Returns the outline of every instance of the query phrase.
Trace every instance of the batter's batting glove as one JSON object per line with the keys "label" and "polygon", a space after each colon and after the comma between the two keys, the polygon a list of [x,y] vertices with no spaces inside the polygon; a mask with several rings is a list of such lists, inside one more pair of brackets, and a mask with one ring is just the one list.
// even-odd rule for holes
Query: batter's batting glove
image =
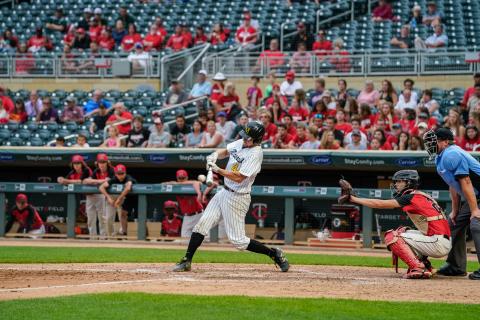
{"label": "batter's batting glove", "polygon": [[340,178],[339,183],[341,190],[341,194],[338,199],[338,203],[340,204],[344,204],[348,202],[350,202],[351,195],[353,194],[353,189],[350,183],[347,181],[343,179],[341,179]]}
{"label": "batter's batting glove", "polygon": [[206,159],[207,163],[209,162],[216,163],[216,162],[218,158],[218,156],[217,152],[213,152],[213,153],[207,156]]}
{"label": "batter's batting glove", "polygon": [[220,168],[214,163],[210,163],[209,168],[213,170],[212,171],[216,173],[218,172]]}

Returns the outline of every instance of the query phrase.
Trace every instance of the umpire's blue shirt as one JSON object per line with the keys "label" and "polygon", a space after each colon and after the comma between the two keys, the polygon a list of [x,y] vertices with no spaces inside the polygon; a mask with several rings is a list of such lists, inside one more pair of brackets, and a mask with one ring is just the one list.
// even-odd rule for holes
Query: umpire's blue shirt
{"label": "umpire's blue shirt", "polygon": [[[436,158],[436,162],[437,172],[448,185],[456,190],[458,194],[464,197],[461,187],[458,181],[459,178],[468,176],[472,179],[472,184],[476,185],[473,181],[478,181],[480,178],[480,163],[467,152],[455,145],[451,145],[442,151]],[[479,194],[477,188],[474,189],[477,196]]]}

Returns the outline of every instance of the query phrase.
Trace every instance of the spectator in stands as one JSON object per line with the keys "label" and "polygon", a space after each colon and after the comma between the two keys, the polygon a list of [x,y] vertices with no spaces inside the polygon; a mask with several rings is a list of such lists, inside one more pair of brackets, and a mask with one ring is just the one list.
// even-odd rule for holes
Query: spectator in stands
{"label": "spectator in stands", "polygon": [[[290,119],[290,129],[295,133],[294,140],[294,148],[299,149],[302,144],[308,140],[307,133],[307,128],[306,124],[302,123],[298,123],[297,122],[296,127],[293,125],[289,115],[284,119]],[[288,129],[288,124],[287,126],[287,131]]]}
{"label": "spectator in stands", "polygon": [[351,65],[348,51],[347,51],[343,49],[344,43],[342,39],[340,38],[336,38],[338,39],[334,40],[333,45],[334,49],[332,53],[332,57],[329,59],[329,63],[333,65],[335,70],[339,72],[349,72]]}
{"label": "spectator in stands", "polygon": [[311,32],[307,32],[307,27],[303,21],[301,21],[297,23],[297,33],[293,38],[290,44],[290,51],[295,51],[298,47],[298,43],[302,42],[306,44],[306,47],[307,51],[312,51],[313,47],[314,39],[313,35]]}
{"label": "spectator in stands", "polygon": [[0,52],[14,53],[17,49],[19,43],[18,38],[14,35],[13,34],[11,29],[7,28],[3,33],[2,37],[0,39]]}
{"label": "spectator in stands", "polygon": [[149,32],[145,37],[143,40],[143,43],[145,51],[151,51],[153,50],[160,51],[163,43],[164,39],[160,32],[159,33],[157,25],[153,24],[150,27]]}
{"label": "spectator in stands", "polygon": [[71,47],[69,44],[65,43],[63,50],[63,52],[61,58],[61,67],[63,72],[68,73],[76,73],[80,72],[78,67],[81,60],[75,58],[71,51]]}
{"label": "spectator in stands", "polygon": [[235,40],[242,48],[247,49],[251,49],[252,45],[256,43],[258,34],[257,35],[257,31],[251,24],[251,16],[249,15],[245,15],[244,18],[244,23],[237,29],[236,33]]}
{"label": "spectator in stands", "polygon": [[271,97],[272,93],[273,87],[276,83],[276,76],[275,72],[272,71],[267,74],[267,78],[268,82],[267,86],[265,88],[265,97],[267,98]]}
{"label": "spectator in stands", "polygon": [[325,80],[322,78],[319,78],[315,79],[315,86],[314,91],[310,93],[310,98],[308,102],[308,103],[310,107],[314,107],[316,103],[322,99],[322,96],[325,90]]}
{"label": "spectator in stands", "polygon": [[234,140],[234,141],[242,138],[240,135],[240,133],[245,127],[249,120],[248,115],[245,113],[241,113],[237,118],[236,125],[230,138],[230,139]]}
{"label": "spectator in stands", "polygon": [[335,137],[334,132],[330,130],[323,130],[321,139],[320,140],[320,145],[319,149],[328,150],[336,150],[341,149],[341,147],[339,143]]}
{"label": "spectator in stands", "polygon": [[402,130],[406,132],[410,132],[414,129],[416,120],[416,113],[414,109],[407,108],[405,109],[404,109],[400,112],[401,118],[399,122],[402,126]]}
{"label": "spectator in stands", "polygon": [[417,136],[412,136],[410,139],[410,148],[409,146],[410,151],[421,151],[425,150],[424,147],[423,139],[421,137]]}
{"label": "spectator in stands", "polygon": [[[411,91],[411,99],[417,103],[419,99],[418,100],[418,95],[415,89],[414,88],[414,84],[415,84],[413,80],[409,78],[408,78],[403,81],[404,89],[404,90],[407,89]],[[404,97],[403,92],[401,93],[399,97],[399,102],[405,100]]]}
{"label": "spectator in stands", "polygon": [[360,107],[360,113],[361,125],[363,129],[368,129],[373,125],[374,121],[374,115],[372,114],[372,110],[369,105],[365,104],[361,104]]}
{"label": "spectator in stands", "polygon": [[344,146],[347,146],[352,143],[352,132],[357,131],[360,133],[360,143],[364,145],[366,149],[367,147],[368,141],[367,136],[361,127],[361,121],[359,117],[358,116],[354,116],[353,118],[352,116],[351,123],[352,131],[351,131],[344,136],[343,143]]}
{"label": "spectator in stands", "polygon": [[112,109],[114,108],[107,109],[103,103],[100,103],[99,107],[95,110],[94,114],[93,121],[91,124],[89,129],[91,134],[93,134],[98,130],[102,131],[105,127],[108,119],[114,110]]}
{"label": "spectator in stands", "polygon": [[30,38],[27,43],[28,51],[34,53],[39,51],[43,49],[50,51],[54,48],[53,47],[51,40],[43,34],[43,30],[41,27],[37,27],[35,33],[35,35]]}
{"label": "spectator in stands", "polygon": [[9,113],[5,108],[2,101],[0,99],[0,124],[4,124],[8,123],[9,119]]}
{"label": "spectator in stands", "polygon": [[320,145],[320,141],[318,139],[318,127],[314,126],[310,126],[306,132],[306,136],[307,140],[300,145],[299,149],[308,150],[314,150],[319,149]]}
{"label": "spectator in stands", "polygon": [[108,137],[100,146],[100,147],[107,148],[117,148],[121,147],[122,143],[122,141],[119,134],[119,128],[116,126],[112,126],[108,128]]}
{"label": "spectator in stands", "polygon": [[291,105],[288,110],[288,114],[290,114],[295,122],[301,121],[305,121],[308,119],[310,111],[305,100],[305,91],[302,89],[298,89],[295,91],[295,95],[292,101]]}
{"label": "spectator in stands", "polygon": [[124,36],[121,42],[121,46],[124,52],[129,52],[135,49],[135,44],[138,43],[142,43],[143,40],[142,37],[137,31],[135,24],[129,24],[128,27],[128,34]]}
{"label": "spectator in stands", "polygon": [[108,109],[112,106],[111,102],[103,98],[103,91],[96,89],[93,93],[92,97],[84,106],[84,112],[86,116],[88,116],[93,112],[97,112],[100,106],[101,105],[102,105],[107,109]]}
{"label": "spectator in stands", "polygon": [[126,59],[130,62],[134,71],[137,71],[144,72],[148,69],[146,68],[152,64],[152,63],[150,54],[143,49],[143,43],[139,42],[135,44],[133,52],[132,50]]}
{"label": "spectator in stands", "polygon": [[131,148],[142,148],[146,147],[150,135],[150,131],[142,126],[144,121],[142,116],[135,116],[133,120],[133,126],[129,133],[126,142],[126,147]]}
{"label": "spectator in stands", "polygon": [[225,88],[225,82],[227,79],[223,73],[219,72],[217,73],[216,73],[212,80],[214,81],[211,92],[210,100],[213,106],[216,110],[220,109],[219,100],[221,96],[223,96]]}
{"label": "spectator in stands", "polygon": [[243,24],[245,24],[245,20],[249,19],[250,21],[250,25],[257,30],[257,33],[260,33],[260,24],[258,20],[253,18],[252,15],[252,14],[248,9],[244,9],[243,14],[244,21]]}
{"label": "spectator in stands", "polygon": [[46,24],[45,26],[47,30],[48,31],[52,33],[56,32],[60,32],[63,33],[67,31],[67,22],[63,14],[63,10],[61,8],[57,8],[52,16],[48,19]]}
{"label": "spectator in stands", "polygon": [[285,65],[285,55],[279,49],[279,44],[277,39],[271,39],[269,46],[269,50],[264,50],[260,55],[256,66],[254,70],[257,71],[260,71],[262,60],[265,67],[266,66],[268,70],[277,70],[281,68]]}
{"label": "spectator in stands", "polygon": [[368,79],[365,83],[365,87],[364,88],[359,94],[357,98],[357,102],[359,105],[366,104],[372,108],[374,108],[378,100],[380,95],[379,93],[374,87],[373,81],[369,80]]}
{"label": "spectator in stands", "polygon": [[455,139],[455,143],[459,143],[464,136],[465,134],[465,128],[462,124],[460,111],[456,108],[451,108],[448,113],[448,114],[445,118],[444,127],[448,128],[453,132]]}
{"label": "spectator in stands", "polygon": [[82,73],[88,74],[88,73],[92,74],[96,74],[98,73],[96,64],[95,60],[101,56],[97,42],[92,42],[91,41],[89,50],[88,55],[85,55],[85,57],[86,58],[77,60],[78,61],[78,65],[76,67],[76,71]]}
{"label": "spectator in stands", "polygon": [[272,116],[270,112],[266,110],[259,112],[259,119],[263,125],[265,129],[265,133],[263,139],[263,141],[273,141],[273,139],[276,135],[278,131],[278,129],[276,125],[272,121]]}
{"label": "spectator in stands", "polygon": [[6,89],[4,86],[0,85],[0,100],[2,103],[5,110],[9,113],[14,109],[14,105],[13,101],[7,94]]}
{"label": "spectator in stands", "polygon": [[198,72],[197,78],[197,82],[194,84],[192,89],[188,97],[188,100],[194,99],[200,97],[206,96],[210,96],[212,90],[212,86],[210,82],[207,81],[207,71],[203,69]]}
{"label": "spectator in stands", "polygon": [[378,2],[378,6],[372,10],[372,20],[376,22],[379,21],[392,20],[394,19],[393,12],[391,5],[385,0],[379,0]]}
{"label": "spectator in stands", "polygon": [[182,89],[182,85],[179,81],[175,80],[171,80],[171,85],[167,94],[164,105],[166,107],[170,107],[170,106],[182,103],[188,100],[188,96],[186,92]]}
{"label": "spectator in stands", "polygon": [[87,138],[86,136],[82,134],[78,134],[76,141],[76,144],[72,146],[78,148],[90,148],[89,144],[87,142]]}
{"label": "spectator in stands", "polygon": [[225,43],[225,42],[228,38],[228,36],[224,29],[223,24],[217,22],[214,26],[210,35],[209,40],[212,45],[217,45]]}
{"label": "spectator in stands", "polygon": [[382,81],[382,89],[380,90],[378,99],[377,103],[377,107],[380,107],[383,101],[385,101],[391,103],[394,107],[398,102],[398,97],[396,92],[392,84],[389,80],[386,79]]}
{"label": "spectator in stands", "polygon": [[[286,125],[287,133],[289,134],[293,137],[295,138],[297,135],[297,129],[294,124],[292,115],[286,114],[283,118],[281,122]],[[303,125],[303,123],[298,123],[298,125]]]}
{"label": "spectator in stands", "polygon": [[84,15],[83,16],[77,24],[77,27],[86,30],[89,28],[89,23],[92,16],[93,11],[92,10],[90,7],[88,7],[83,10]]}
{"label": "spectator in stands", "polygon": [[322,130],[322,139],[324,138],[323,133],[326,131],[333,133],[333,136],[335,140],[338,144],[340,146],[344,139],[344,134],[339,130],[335,129],[336,127],[337,122],[336,117],[332,116],[328,116],[325,121]]}
{"label": "spectator in stands", "polygon": [[202,125],[198,119],[193,121],[192,130],[191,132],[187,134],[186,138],[186,142],[185,146],[187,147],[194,148],[198,147],[201,143],[204,133],[202,130]]}
{"label": "spectator in stands", "polygon": [[130,120],[130,122],[118,125],[119,134],[126,135],[130,132],[131,128],[131,120],[133,119],[133,115],[129,112],[123,103],[124,102],[117,102],[112,108],[114,109],[113,113],[108,119],[106,123],[108,125],[116,124],[116,123],[124,121]]}
{"label": "spectator in stands", "polygon": [[348,144],[346,144],[345,149],[350,150],[367,150],[367,145],[364,143],[362,143],[362,134],[360,130],[358,129],[356,129],[352,131],[350,137],[351,142]]}
{"label": "spectator in stands", "polygon": [[409,14],[408,22],[407,20],[409,26],[412,28],[417,28],[421,26],[423,22],[423,18],[421,10],[421,7],[417,4],[415,4],[410,15]]}
{"label": "spectator in stands", "polygon": [[7,212],[6,219],[6,223],[4,231],[5,233],[9,231],[13,226],[14,222],[18,222],[19,226],[18,230],[14,230],[14,232],[19,233],[27,233],[33,235],[40,235],[45,233],[45,227],[43,222],[38,212],[35,207],[29,204],[27,196],[21,193],[16,195],[15,201],[15,205]]}
{"label": "spectator in stands", "polygon": [[428,37],[425,41],[418,37],[415,40],[415,48],[418,50],[422,50],[427,49],[430,51],[434,52],[436,48],[448,47],[448,38],[446,34],[444,32],[442,24],[438,24],[434,26],[434,34]]}
{"label": "spectator in stands", "polygon": [[128,26],[135,23],[135,19],[127,12],[128,8],[126,5],[122,5],[119,9],[119,15],[117,18],[117,20],[121,20],[125,26]]}
{"label": "spectator in stands", "polygon": [[75,34],[76,28],[75,30],[75,25],[70,25],[68,28],[67,32],[64,37],[63,40],[64,46],[67,46],[72,47],[75,40]]}
{"label": "spectator in stands", "polygon": [[210,120],[207,124],[207,129],[205,133],[202,138],[202,140],[199,146],[199,148],[218,148],[223,146],[224,144],[224,140],[222,135],[220,132],[216,131],[216,126],[215,122]]}
{"label": "spectator in stands", "polygon": [[345,79],[339,79],[337,83],[338,90],[337,91],[337,95],[335,98],[335,100],[339,102],[341,106],[343,104],[345,105],[347,101],[350,96],[347,90],[347,83]]}
{"label": "spectator in stands", "polygon": [[123,39],[128,33],[122,20],[117,20],[115,24],[115,28],[112,31],[112,36],[115,42],[116,47],[117,46],[121,46]]}
{"label": "spectator in stands", "polygon": [[440,105],[437,101],[433,99],[433,95],[431,90],[427,89],[428,90],[424,90],[423,95],[417,107],[426,107],[431,115],[441,118],[441,114],[439,112]]}
{"label": "spectator in stands", "polygon": [[113,39],[111,31],[107,28],[104,28],[102,31],[98,40],[98,44],[101,49],[105,51],[112,51],[115,47],[115,40]]}
{"label": "spectator in stands", "polygon": [[193,39],[193,44],[194,46],[203,44],[208,42],[208,38],[206,34],[205,33],[204,28],[201,26],[197,26],[195,30],[195,35]]}
{"label": "spectator in stands", "polygon": [[262,99],[263,99],[263,95],[262,91],[259,86],[260,79],[261,78],[255,75],[251,77],[252,82],[252,86],[250,86],[247,90],[246,94],[247,98],[247,110],[250,110],[255,109],[259,107]]}
{"label": "spectator in stands", "polygon": [[177,206],[175,202],[171,201],[165,201],[164,206],[164,218],[162,222],[161,235],[168,237],[180,237],[181,233],[182,220],[179,219],[176,214],[177,212]]}
{"label": "spectator in stands", "polygon": [[290,60],[290,65],[293,70],[300,73],[308,73],[310,70],[311,61],[312,57],[310,53],[306,51],[306,47],[305,43],[301,42],[299,42],[297,51],[293,54],[291,59]]}
{"label": "spectator in stands", "polygon": [[288,107],[288,100],[285,96],[281,94],[280,90],[280,86],[278,84],[274,84],[272,88],[273,88],[271,96],[265,100],[264,105],[269,109],[271,109],[274,103],[277,102],[281,109],[282,110],[286,110]]}
{"label": "spectator in stands", "polygon": [[322,101],[327,107],[328,110],[336,110],[337,108],[337,103],[333,100],[331,92],[328,90],[326,90],[322,95],[321,97]]}
{"label": "spectator in stands", "polygon": [[223,137],[223,141],[224,141],[228,143],[232,136],[235,129],[236,125],[233,121],[227,121],[227,114],[222,111],[217,113],[216,131],[220,133]]}
{"label": "spectator in stands", "polygon": [[62,122],[70,122],[70,121],[79,123],[83,123],[84,121],[84,115],[83,108],[77,105],[76,104],[76,100],[73,96],[69,95],[66,99],[67,104],[63,111],[63,114],[61,118]]}
{"label": "spectator in stands", "polygon": [[99,22],[98,20],[93,17],[92,17],[90,21],[90,25],[88,30],[88,34],[90,38],[91,42],[95,42],[98,43],[99,39],[104,28]]}
{"label": "spectator in stands", "polygon": [[99,25],[105,28],[108,24],[106,19],[102,17],[102,9],[98,7],[94,9],[94,19],[97,20],[98,25]]}
{"label": "spectator in stands", "polygon": [[397,49],[408,49],[413,48],[414,44],[410,36],[410,26],[408,25],[403,25],[400,31],[400,35],[397,37],[393,37],[390,42],[392,48]]}
{"label": "spectator in stands", "polygon": [[274,123],[278,123],[282,122],[284,117],[289,114],[281,107],[281,106],[279,101],[275,101],[269,105],[267,109],[273,116],[273,121]]}
{"label": "spectator in stands", "polygon": [[176,118],[175,123],[171,129],[170,131],[171,137],[171,142],[180,146],[184,146],[186,143],[186,137],[191,131],[191,130],[190,126],[186,124],[186,120],[184,115],[177,115]]}
{"label": "spectator in stands", "polygon": [[384,101],[380,104],[379,108],[379,111],[375,116],[374,124],[376,125],[381,118],[384,121],[385,125],[385,129],[386,131],[390,131],[393,124],[398,122],[399,121],[398,117],[394,114],[394,110],[392,102]]}
{"label": "spectator in stands", "polygon": [[404,151],[405,151],[409,150],[410,146],[410,135],[406,132],[400,131],[396,143],[392,145],[393,150]]}
{"label": "spectator in stands", "polygon": [[398,103],[395,106],[395,110],[399,112],[400,112],[405,109],[411,109],[415,110],[417,106],[417,102],[412,98],[412,91],[408,89],[404,89],[402,95],[403,99],[399,99]]}
{"label": "spectator in stands", "polygon": [[391,150],[393,149],[389,142],[388,142],[386,138],[386,134],[384,130],[380,129],[376,129],[373,133],[373,138],[378,140],[380,143],[380,150]]}
{"label": "spectator in stands", "polygon": [[474,94],[475,90],[475,86],[476,84],[480,84],[480,73],[475,73],[473,77],[474,81],[474,85],[473,86],[468,88],[464,93],[463,99],[462,100],[461,105],[465,107],[467,104],[471,96]]}
{"label": "spectator in stands", "polygon": [[75,49],[82,50],[86,50],[90,48],[90,41],[91,43],[89,36],[86,34],[85,29],[81,28],[77,28],[75,39],[73,43],[73,48]]}
{"label": "spectator in stands", "polygon": [[155,20],[153,24],[155,24],[156,25],[158,34],[164,39],[166,39],[167,35],[167,32],[164,26],[163,20],[162,17],[158,16]]}
{"label": "spectator in stands", "polygon": [[278,130],[278,132],[275,136],[273,140],[273,148],[278,149],[293,149],[294,147],[294,136],[290,135],[287,131],[287,128],[285,124],[282,123],[277,126]]}
{"label": "spectator in stands", "polygon": [[186,23],[182,23],[181,25],[182,31],[182,35],[184,39],[185,47],[186,48],[190,48],[192,45],[193,41],[193,37],[191,32],[190,31],[189,27]]}
{"label": "spectator in stands", "polygon": [[321,58],[322,57],[326,55],[329,55],[333,49],[332,42],[327,39],[326,36],[326,31],[322,29],[318,31],[318,34],[317,41],[315,41],[312,48],[316,55]]}
{"label": "spectator in stands", "polygon": [[160,117],[158,117],[154,119],[155,129],[150,133],[148,141],[147,148],[164,148],[169,147],[171,141],[171,137],[169,133],[164,131],[164,125]]}
{"label": "spectator in stands", "polygon": [[239,97],[236,93],[235,89],[235,85],[231,82],[226,82],[225,87],[224,93],[218,100],[218,109],[214,110],[217,112],[224,111],[227,115],[227,119],[230,120],[235,119],[238,114],[243,110],[242,106],[241,106]]}
{"label": "spectator in stands", "polygon": [[58,122],[58,114],[57,110],[53,108],[51,100],[49,97],[44,97],[42,103],[43,107],[41,112],[37,114],[36,122]]}
{"label": "spectator in stands", "polygon": [[13,110],[10,112],[9,117],[9,122],[21,124],[27,121],[28,117],[25,109],[25,105],[23,99],[19,98],[17,98],[15,102],[15,106]]}
{"label": "spectator in stands", "polygon": [[466,110],[470,115],[475,111],[476,107],[480,101],[480,83],[476,84],[475,83],[473,94],[471,94],[466,105]]}
{"label": "spectator in stands", "polygon": [[30,117],[36,117],[41,111],[43,107],[42,100],[40,99],[39,98],[36,90],[32,90],[30,93],[29,99],[26,103],[25,106],[27,114]]}
{"label": "spectator in stands", "polygon": [[432,1],[427,3],[427,11],[422,20],[423,24],[428,25],[428,26],[433,25],[434,22],[441,22],[442,18],[442,14],[438,11],[437,6],[435,2]]}
{"label": "spectator in stands", "polygon": [[352,131],[352,126],[350,123],[346,122],[346,118],[345,113],[343,110],[339,109],[340,110],[337,110],[335,118],[336,118],[336,121],[335,130],[341,131],[342,132],[344,136],[350,132]]}
{"label": "spectator in stands", "polygon": [[326,119],[329,115],[335,116],[336,112],[336,110],[328,110],[328,109],[323,100],[324,99],[319,99],[315,104],[309,116],[310,121],[313,121],[313,117],[314,119],[318,114],[320,117],[320,119]]}
{"label": "spectator in stands", "polygon": [[464,150],[469,151],[477,151],[477,150],[480,146],[480,138],[479,129],[473,125],[468,125],[466,128],[464,137],[460,145]]}
{"label": "spectator in stands", "polygon": [[174,51],[180,51],[186,48],[187,48],[187,42],[182,32],[183,31],[181,25],[177,25],[175,28],[175,34],[171,35],[167,42],[166,46]]}
{"label": "spectator in stands", "polygon": [[[99,189],[106,199],[106,211],[105,215],[106,221],[106,232],[107,236],[111,236],[115,235],[114,228],[114,222],[117,214],[120,221],[121,228],[116,232],[120,235],[127,235],[128,220],[127,211],[123,210],[122,206],[126,197],[132,189],[132,185],[136,183],[136,180],[127,174],[127,170],[125,166],[119,163],[114,169],[114,176],[111,180],[107,181],[100,185]],[[122,191],[119,195],[115,194],[109,194],[108,191],[109,186],[115,184],[119,184],[123,185]]]}
{"label": "spectator in stands", "polygon": [[301,82],[295,80],[295,73],[293,70],[289,70],[285,75],[285,79],[280,86],[280,91],[282,95],[289,97],[293,97],[295,94],[296,90],[301,89],[303,89],[303,84],[302,86]]}

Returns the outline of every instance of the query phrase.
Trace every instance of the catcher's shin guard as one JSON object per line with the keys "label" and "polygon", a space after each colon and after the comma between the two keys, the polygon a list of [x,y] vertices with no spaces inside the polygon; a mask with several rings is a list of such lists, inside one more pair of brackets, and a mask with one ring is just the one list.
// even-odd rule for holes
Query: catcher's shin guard
{"label": "catcher's shin guard", "polygon": [[[392,252],[394,263],[398,262],[398,257],[407,264],[408,268],[407,274],[403,277],[409,279],[431,278],[432,275],[431,272],[426,269],[424,264],[422,263],[409,246],[400,235],[402,229],[390,230],[385,233],[385,242],[388,249]],[[398,265],[396,265],[397,269],[396,270],[398,273]]]}

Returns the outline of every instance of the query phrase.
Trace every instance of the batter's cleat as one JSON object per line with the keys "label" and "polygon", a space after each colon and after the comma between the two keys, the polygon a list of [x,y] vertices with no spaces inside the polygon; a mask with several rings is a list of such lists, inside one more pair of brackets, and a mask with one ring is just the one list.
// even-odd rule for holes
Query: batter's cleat
{"label": "batter's cleat", "polygon": [[412,269],[409,269],[405,275],[402,277],[405,279],[428,279],[432,278],[432,274],[429,270],[420,268],[416,268]]}
{"label": "batter's cleat", "polygon": [[286,272],[288,271],[290,266],[288,261],[283,251],[284,250],[282,250],[278,248],[273,248],[274,251],[275,249],[275,256],[273,257],[272,258],[277,266],[280,267],[280,268],[282,272]]}
{"label": "batter's cleat", "polygon": [[191,271],[191,261],[189,260],[185,257],[183,257],[180,262],[176,264],[172,271],[177,272],[184,272]]}

